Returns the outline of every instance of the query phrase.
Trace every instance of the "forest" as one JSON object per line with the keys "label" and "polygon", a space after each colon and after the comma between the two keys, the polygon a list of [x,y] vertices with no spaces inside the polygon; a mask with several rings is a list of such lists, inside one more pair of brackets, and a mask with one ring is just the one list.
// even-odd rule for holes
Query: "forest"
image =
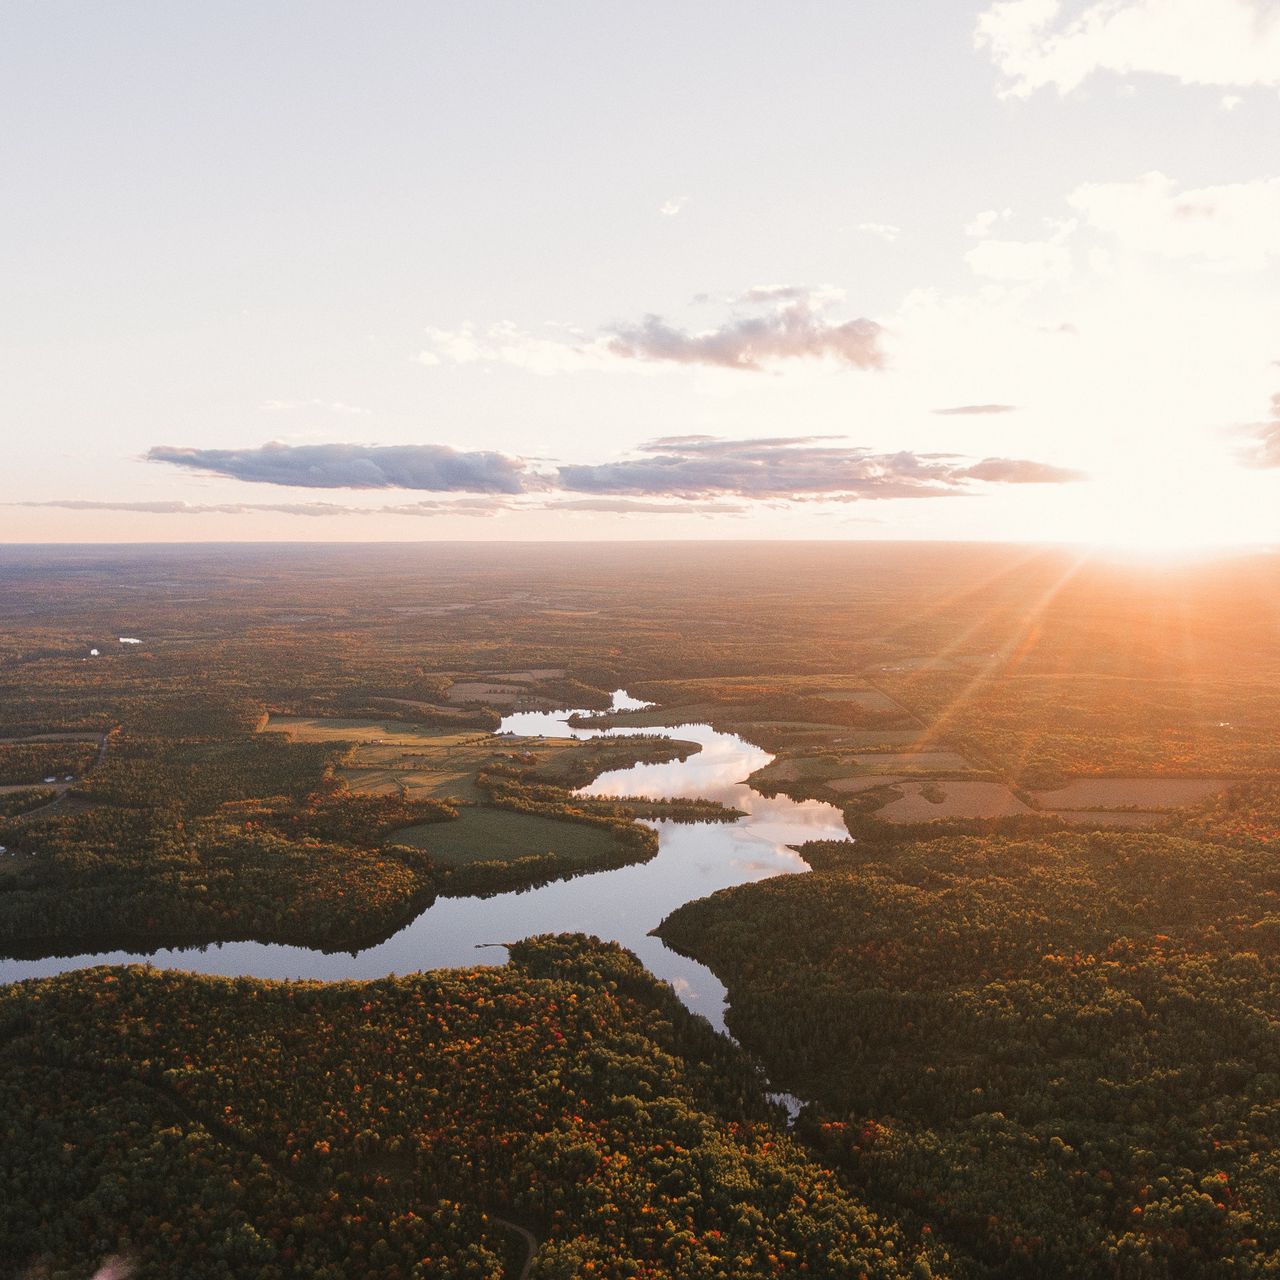
{"label": "forest", "polygon": [[0,1086],[8,1132],[0,1151],[0,1232],[10,1259],[52,1279],[83,1275],[109,1257],[129,1259],[140,1277],[442,1277],[498,1279],[515,1273],[523,1255],[517,1225],[533,1235],[538,1278],[669,1277],[705,1280],[786,1275],[916,1277],[945,1273],[943,1251],[872,1213],[779,1125],[750,1063],[618,948],[572,936],[522,941],[505,967],[432,973],[359,984],[274,983],[203,978],[140,968],[94,969],[0,989]]}
{"label": "forest", "polygon": [[661,926],[664,939],[710,964],[730,986],[730,1027],[780,1085],[807,1100],[801,1131],[879,1211],[930,1227],[976,1275],[1269,1276],[1280,1264],[1276,1145],[1280,993],[1280,869],[1273,848],[1245,837],[1227,845],[1165,834],[1096,832],[1039,837],[955,837],[868,847],[860,843],[805,847],[814,873],[734,889],[684,907]]}

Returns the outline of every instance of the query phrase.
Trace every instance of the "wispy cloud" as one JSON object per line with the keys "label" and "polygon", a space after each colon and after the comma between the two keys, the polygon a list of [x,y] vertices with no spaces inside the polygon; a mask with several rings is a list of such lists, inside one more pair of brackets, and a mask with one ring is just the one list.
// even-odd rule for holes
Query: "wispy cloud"
{"label": "wispy cloud", "polygon": [[515,494],[525,490],[529,475],[523,462],[495,452],[481,451],[463,452],[444,445],[381,446],[357,444],[288,445],[276,442],[257,447],[231,450],[154,446],[145,458],[207,474],[217,474],[241,480],[310,488],[398,489]]}
{"label": "wispy cloud", "polygon": [[954,474],[957,478],[969,478],[993,483],[1016,484],[1059,484],[1081,481],[1087,478],[1085,472],[1030,460],[993,457],[989,457],[975,464],[957,470]]}
{"label": "wispy cloud", "polygon": [[979,15],[974,39],[979,48],[987,50],[1006,79],[1003,96],[1026,97],[1047,85],[1067,94],[1098,70],[1119,74],[1150,73],[1171,77],[1185,84],[1238,87],[1280,85],[1280,10],[1272,0],[1098,0],[1083,7],[1056,0],[999,0]]}
{"label": "wispy cloud", "polygon": [[892,224],[872,222],[866,222],[857,225],[855,229],[860,232],[872,235],[883,240],[888,243],[892,243],[898,240],[902,232],[901,228]]}
{"label": "wispy cloud", "polygon": [[935,415],[946,416],[977,416],[1006,414],[1016,411],[1017,406],[1010,404],[994,403],[961,405],[941,408],[931,410]]}
{"label": "wispy cloud", "polygon": [[764,309],[732,317],[718,328],[690,332],[672,325],[658,315],[649,315],[637,324],[616,326],[607,348],[614,354],[628,360],[707,366],[756,372],[777,361],[828,358],[859,369],[880,369],[886,363],[879,344],[880,326],[866,317],[837,323],[827,318],[824,298],[798,286],[760,286],[741,296],[740,302]]}
{"label": "wispy cloud", "polygon": [[468,322],[456,330],[428,329],[428,344],[416,359],[426,365],[498,362],[546,374],[645,366],[707,366],[753,372],[786,361],[827,359],[859,369],[879,369],[885,362],[879,343],[880,325],[866,318],[838,321],[829,312],[844,297],[840,290],[791,284],[756,285],[729,299],[731,314],[721,325],[691,332],[653,313],[634,323],[619,323],[593,336],[567,328],[548,334],[533,334],[507,322],[482,327]]}

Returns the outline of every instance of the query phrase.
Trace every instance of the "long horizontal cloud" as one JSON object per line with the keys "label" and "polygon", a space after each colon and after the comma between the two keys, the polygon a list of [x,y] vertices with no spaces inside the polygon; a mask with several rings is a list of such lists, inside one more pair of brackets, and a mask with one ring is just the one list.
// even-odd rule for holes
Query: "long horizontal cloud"
{"label": "long horizontal cloud", "polygon": [[559,488],[601,494],[696,498],[724,494],[753,499],[820,498],[888,498],[949,496],[965,491],[973,480],[994,483],[1062,483],[1084,478],[1080,473],[1028,460],[991,458],[974,463],[953,456],[902,451],[888,454],[826,443],[821,437],[771,438],[735,441],[701,436],[665,437],[642,447],[643,457],[603,464],[561,466],[558,471]]}
{"label": "long horizontal cloud", "polygon": [[608,349],[619,357],[644,361],[704,365],[737,370],[759,371],[772,361],[830,357],[860,369],[879,369],[885,364],[879,341],[881,326],[866,318],[831,324],[806,297],[792,298],[790,289],[775,291],[772,296],[786,298],[783,304],[764,314],[738,317],[715,329],[693,333],[672,326],[656,314],[647,316],[637,325],[615,327]]}
{"label": "long horizontal cloud", "polygon": [[227,476],[241,480],[310,488],[389,489],[515,494],[525,490],[528,477],[523,463],[499,453],[486,451],[464,452],[442,445],[379,446],[356,444],[289,445],[273,442],[259,447],[231,450],[154,446],[145,457],[203,473]]}
{"label": "long horizontal cloud", "polygon": [[[527,464],[494,454],[464,454],[436,445],[382,447],[351,445],[289,447],[277,444],[249,450],[152,449],[149,458],[237,478],[302,488],[340,487],[342,476],[354,475],[350,488],[425,488],[447,484],[470,493],[492,493],[496,477],[509,487],[493,495],[372,509],[323,503],[283,504],[220,504],[200,507],[168,504],[185,512],[289,510],[296,514],[432,514],[462,511],[469,502],[485,513],[521,497],[520,509],[571,509],[572,495],[591,495],[594,500],[676,499],[685,504],[715,500],[841,500],[952,496],[973,491],[974,482],[997,484],[1063,483],[1083,478],[1080,472],[1027,459],[987,458],[977,461],[952,454],[871,451],[828,437],[764,437],[737,441],[702,435],[665,436],[640,446],[635,457],[598,464],[566,464],[549,471],[533,471]],[[395,463],[370,471],[357,463],[394,454]],[[316,458],[341,460],[341,465],[320,468],[318,480]],[[130,509],[160,511],[164,504],[136,504]],[[453,469],[441,474],[442,456]],[[675,509],[654,503],[657,510]]]}

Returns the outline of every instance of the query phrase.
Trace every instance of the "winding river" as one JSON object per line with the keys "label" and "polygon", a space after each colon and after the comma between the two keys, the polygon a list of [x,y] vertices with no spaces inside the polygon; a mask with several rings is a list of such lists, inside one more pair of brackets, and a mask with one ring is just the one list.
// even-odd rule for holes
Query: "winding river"
{"label": "winding river", "polygon": [[[503,962],[503,950],[483,948],[538,933],[579,931],[616,941],[635,952],[652,973],[670,983],[687,1006],[723,1030],[725,989],[708,968],[671,951],[649,931],[681,904],[733,885],[809,868],[790,846],[817,839],[848,838],[840,810],[823,802],[764,797],[743,780],[773,758],[764,749],[700,723],[641,729],[575,729],[569,719],[589,712],[514,713],[503,720],[497,733],[579,738],[644,733],[697,742],[702,749],[683,761],[638,765],[601,774],[582,794],[600,796],[707,798],[744,811],[745,816],[731,823],[655,821],[659,851],[649,862],[550,883],[540,888],[485,898],[440,899],[387,941],[355,953],[330,953],[287,945],[240,942],[140,953],[112,952],[35,960],[0,960],[0,981],[9,982],[99,964],[143,963],[218,975],[331,980],[375,978],[395,973]],[[647,706],[619,691],[614,696],[614,711]]]}

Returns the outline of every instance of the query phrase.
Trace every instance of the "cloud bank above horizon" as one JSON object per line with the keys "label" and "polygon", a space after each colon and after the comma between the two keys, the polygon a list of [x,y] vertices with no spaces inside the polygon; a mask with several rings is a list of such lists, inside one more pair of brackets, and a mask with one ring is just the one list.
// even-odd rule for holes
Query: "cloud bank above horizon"
{"label": "cloud bank above horizon", "polygon": [[[661,437],[638,446],[633,457],[597,464],[562,464],[541,471],[525,460],[485,451],[468,452],[437,444],[385,446],[344,443],[293,446],[275,441],[256,448],[228,450],[156,446],[147,452],[147,460],[247,482],[306,489],[403,490],[500,495],[504,498],[544,495],[595,495],[597,502],[553,496],[541,509],[672,512],[700,502],[703,511],[723,509],[705,504],[707,499],[731,498],[746,501],[794,502],[946,497],[979,492],[972,484],[1066,484],[1087,478],[1080,470],[1019,458],[989,457],[978,459],[908,450],[881,452],[820,437],[765,437],[737,440],[701,435]],[[288,514],[290,504],[220,504],[199,508],[188,504],[160,502],[129,508],[156,512],[206,510],[272,510]],[[369,509],[307,503],[297,514],[338,514]],[[618,499],[668,499],[661,504],[617,504]],[[430,513],[458,508],[455,502],[434,504]],[[379,509],[386,514],[426,514],[420,510]]]}

